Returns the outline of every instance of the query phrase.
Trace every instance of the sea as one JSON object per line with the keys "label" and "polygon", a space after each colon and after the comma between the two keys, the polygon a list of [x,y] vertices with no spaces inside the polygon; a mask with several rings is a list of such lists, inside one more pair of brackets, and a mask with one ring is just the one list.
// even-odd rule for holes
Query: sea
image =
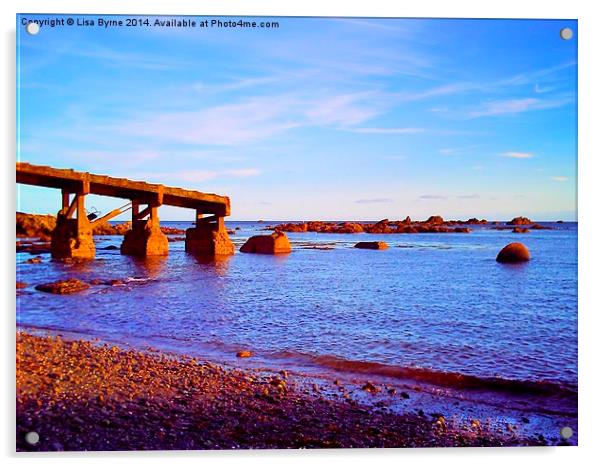
{"label": "sea", "polygon": [[[269,233],[264,230],[283,221],[227,222],[237,254],[217,260],[187,255],[180,235],[173,235],[168,257],[140,259],[120,255],[121,236],[95,236],[97,255],[93,262],[68,264],[51,261],[47,254],[39,264],[28,264],[29,253],[17,253],[17,279],[30,285],[17,293],[17,327],[26,331],[69,335],[141,349],[154,349],[214,360],[239,367],[281,368],[318,377],[335,377],[353,381],[384,381],[430,396],[430,406],[464,406],[489,407],[485,415],[509,420],[530,419],[531,432],[551,437],[566,424],[577,430],[577,223],[543,223],[551,229],[519,234],[490,225],[471,225],[472,233],[368,234],[287,233],[292,245],[291,254],[271,255],[245,254],[238,250],[250,236]],[[121,286],[98,285],[76,295],[54,295],[36,291],[34,285],[73,277],[84,281],[120,279]],[[532,260],[521,264],[499,264],[495,259],[501,247],[518,240],[530,249]],[[365,250],[352,247],[359,241],[385,241],[390,247],[385,250]],[[192,226],[191,222],[161,222],[165,226],[184,229]],[[243,360],[235,356],[239,350],[251,350],[254,356]]]}

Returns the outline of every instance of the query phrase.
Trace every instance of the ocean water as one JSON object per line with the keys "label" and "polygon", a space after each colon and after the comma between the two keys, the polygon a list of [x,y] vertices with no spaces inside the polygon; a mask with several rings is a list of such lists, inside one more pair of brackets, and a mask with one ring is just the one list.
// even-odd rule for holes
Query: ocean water
{"label": "ocean water", "polygon": [[[97,260],[88,264],[53,263],[46,254],[42,264],[25,264],[29,254],[17,253],[17,278],[31,285],[17,295],[17,323],[22,328],[68,332],[90,338],[166,349],[192,355],[220,354],[231,359],[238,349],[251,349],[262,362],[360,373],[386,376],[457,388],[530,393],[552,398],[542,409],[576,411],[577,365],[577,223],[551,224],[552,230],[536,230],[520,235],[492,229],[490,225],[474,226],[471,234],[354,234],[289,233],[294,252],[276,256],[239,253],[220,261],[198,259],[185,253],[183,241],[170,243],[169,257],[137,260],[105,247],[120,245],[121,237],[96,237]],[[79,295],[59,296],[35,291],[33,285],[73,277],[81,279],[122,279],[125,286],[94,286]],[[494,260],[500,248],[513,241],[521,241],[531,250],[532,261],[517,265],[502,265]],[[240,228],[232,238],[238,250],[247,238],[278,222],[227,222],[228,228]],[[358,241],[386,241],[391,248],[383,251],[361,250],[352,247]],[[187,228],[190,222],[162,222],[167,226]]]}

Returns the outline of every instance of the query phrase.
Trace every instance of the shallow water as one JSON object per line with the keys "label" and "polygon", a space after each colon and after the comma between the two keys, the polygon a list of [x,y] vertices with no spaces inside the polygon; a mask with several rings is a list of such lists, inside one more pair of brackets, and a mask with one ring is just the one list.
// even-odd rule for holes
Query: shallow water
{"label": "shallow water", "polygon": [[[289,233],[294,250],[290,255],[270,256],[239,253],[219,262],[201,260],[184,253],[184,242],[171,242],[169,258],[137,260],[103,248],[120,244],[121,237],[96,237],[97,261],[86,264],[51,263],[47,254],[43,264],[23,264],[30,254],[17,253],[18,279],[31,285],[18,295],[17,323],[24,327],[53,330],[201,355],[209,351],[231,354],[248,347],[265,360],[273,359],[343,371],[391,376],[451,386],[542,393],[565,393],[576,401],[577,367],[577,224],[550,224],[555,230],[535,230],[523,235],[476,226],[471,234],[345,234]],[[84,293],[67,296],[49,295],[32,289],[37,284],[72,277],[83,279],[127,279],[126,286],[94,286]],[[518,265],[501,265],[494,260],[498,250],[511,241],[521,241],[531,250],[532,261]],[[241,227],[232,238],[237,247],[270,223],[228,222],[228,228]],[[357,241],[386,241],[391,248],[383,251],[353,249]],[[162,222],[167,226],[187,228],[190,223]]]}

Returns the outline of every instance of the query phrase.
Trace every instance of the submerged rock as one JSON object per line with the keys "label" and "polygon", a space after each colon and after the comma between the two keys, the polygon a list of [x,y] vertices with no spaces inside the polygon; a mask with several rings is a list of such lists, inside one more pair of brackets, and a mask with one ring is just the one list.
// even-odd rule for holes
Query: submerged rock
{"label": "submerged rock", "polygon": [[55,294],[70,294],[79,292],[88,289],[90,285],[79,280],[75,279],[69,279],[50,283],[37,285],[35,288],[36,290]]}
{"label": "submerged rock", "polygon": [[247,350],[242,350],[238,352],[237,352],[236,356],[239,358],[248,358],[252,356],[253,355],[251,351]]}
{"label": "submerged rock", "polygon": [[16,288],[19,289],[26,288],[28,286],[27,283],[20,281],[16,281]]}
{"label": "submerged rock", "polygon": [[290,253],[291,251],[291,245],[286,235],[279,231],[277,231],[270,235],[259,235],[249,238],[245,244],[241,247],[240,251],[244,253],[273,254]]}
{"label": "submerged rock", "polygon": [[388,248],[388,244],[384,242],[380,241],[376,241],[372,242],[359,242],[353,247],[357,248],[362,249],[383,250]]}
{"label": "submerged rock", "polygon": [[515,242],[507,245],[499,252],[496,258],[496,261],[502,263],[516,263],[528,261],[530,260],[530,253],[527,247],[521,243]]}
{"label": "submerged rock", "polygon": [[528,233],[531,231],[527,228],[514,227],[512,231],[514,233]]}

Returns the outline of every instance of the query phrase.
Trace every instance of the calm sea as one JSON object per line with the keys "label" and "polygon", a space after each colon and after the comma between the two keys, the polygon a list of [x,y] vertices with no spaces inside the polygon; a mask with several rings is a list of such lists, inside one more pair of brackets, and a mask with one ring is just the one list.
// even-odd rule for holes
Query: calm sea
{"label": "calm sea", "polygon": [[[43,264],[24,264],[29,254],[17,253],[18,279],[31,285],[17,296],[17,322],[21,327],[79,334],[85,337],[143,347],[148,346],[194,355],[215,354],[236,361],[233,356],[238,349],[251,349],[263,363],[390,376],[459,387],[553,394],[571,399],[568,409],[576,408],[577,362],[577,223],[547,224],[555,228],[519,235],[478,225],[471,234],[288,234],[294,250],[291,254],[275,256],[238,253],[219,262],[196,259],[184,252],[184,242],[171,242],[168,258],[135,260],[107,247],[120,245],[121,237],[96,237],[97,260],[88,264],[51,263],[47,254]],[[73,277],[81,279],[123,279],[126,286],[94,286],[84,293],[61,297],[35,291],[32,285]],[[498,251],[511,241],[522,241],[531,251],[532,261],[518,265],[501,265],[494,260]],[[232,238],[238,248],[248,238],[274,222],[228,222],[228,228],[240,228]],[[386,241],[391,248],[381,251],[353,249],[354,244],[359,241]],[[162,222],[167,226],[186,228],[192,225],[188,222]]]}

